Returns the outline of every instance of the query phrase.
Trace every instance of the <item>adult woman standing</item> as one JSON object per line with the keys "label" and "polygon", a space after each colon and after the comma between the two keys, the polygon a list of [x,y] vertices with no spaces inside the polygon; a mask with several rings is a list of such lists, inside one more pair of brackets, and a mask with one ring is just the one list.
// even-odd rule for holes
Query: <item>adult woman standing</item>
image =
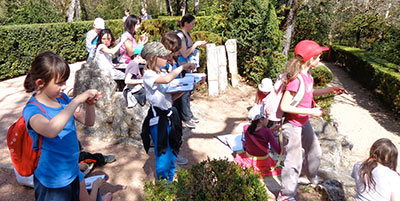
{"label": "adult woman standing", "polygon": [[203,46],[208,42],[204,41],[197,41],[193,43],[193,41],[191,37],[190,32],[195,26],[196,22],[195,17],[189,14],[185,14],[179,23],[180,27],[181,25],[181,29],[178,33],[179,38],[180,37],[182,41],[182,45],[180,51],[180,56],[178,59],[180,63],[185,63],[193,59],[196,64],[196,68],[200,67],[199,66],[199,52],[198,47]]}
{"label": "adult woman standing", "polygon": [[134,15],[129,15],[126,19],[124,23],[124,27],[125,31],[122,35],[121,38],[125,37],[128,39],[123,43],[125,44],[120,47],[120,52],[121,58],[119,62],[128,64],[132,59],[131,56],[132,56],[134,51],[138,46],[142,46],[148,41],[148,37],[146,33],[141,35],[138,42],[137,43],[135,37],[134,39],[135,34],[139,29],[141,25],[141,19],[138,17]]}
{"label": "adult woman standing", "polygon": [[[199,52],[198,47],[203,46],[208,42],[204,41],[196,41],[194,44],[189,32],[193,29],[196,23],[194,16],[188,14],[184,15],[179,23],[181,27],[181,29],[177,34],[182,41],[178,59],[178,63],[181,65],[188,63],[196,63],[196,68],[194,71],[199,67]],[[191,111],[190,104],[190,96],[191,92],[189,91],[183,94],[181,100],[181,117],[184,126],[189,128],[194,129],[196,125],[194,124],[199,122],[199,119],[195,117]],[[185,71],[189,73],[192,71]]]}

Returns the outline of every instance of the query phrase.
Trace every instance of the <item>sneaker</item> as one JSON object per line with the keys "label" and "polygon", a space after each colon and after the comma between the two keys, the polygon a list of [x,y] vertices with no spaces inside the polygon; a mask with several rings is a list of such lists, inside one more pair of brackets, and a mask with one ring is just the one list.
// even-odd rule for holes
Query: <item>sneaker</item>
{"label": "sneaker", "polygon": [[82,173],[86,176],[94,167],[94,163],[90,163],[90,165],[89,163],[87,169]]}
{"label": "sneaker", "polygon": [[319,180],[318,176],[316,176],[312,178],[308,178],[310,182],[310,185],[314,187],[315,187],[319,184]]}
{"label": "sneaker", "polygon": [[278,196],[277,201],[296,201],[295,197],[291,196],[286,196],[284,195],[280,192]]}
{"label": "sneaker", "polygon": [[105,163],[110,163],[115,161],[116,160],[115,155],[111,154],[107,155],[104,155],[104,159]]}
{"label": "sneaker", "polygon": [[184,165],[188,163],[188,160],[187,159],[182,157],[179,155],[178,155],[176,159],[175,163],[179,165]]}
{"label": "sneaker", "polygon": [[199,123],[200,121],[200,119],[196,117],[193,116],[190,121],[194,123]]}
{"label": "sneaker", "polygon": [[185,121],[183,122],[183,126],[188,128],[195,129],[196,125],[192,122],[189,120],[190,121]]}

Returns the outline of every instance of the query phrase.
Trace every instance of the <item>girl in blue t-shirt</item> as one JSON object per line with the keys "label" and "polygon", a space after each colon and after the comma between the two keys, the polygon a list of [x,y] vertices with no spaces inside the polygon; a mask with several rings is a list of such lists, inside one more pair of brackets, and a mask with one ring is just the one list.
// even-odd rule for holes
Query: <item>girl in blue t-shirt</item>
{"label": "girl in blue t-shirt", "polygon": [[[62,201],[79,200],[79,169],[78,164],[79,152],[79,148],[74,119],[88,126],[94,125],[95,117],[95,109],[94,105],[103,95],[99,93],[96,89],[90,89],[71,100],[64,92],[66,86],[66,82],[70,74],[70,69],[68,63],[61,57],[51,52],[44,52],[36,57],[31,64],[31,68],[26,77],[24,82],[25,92],[34,92],[32,96],[28,102],[34,102],[41,105],[45,112],[42,112],[40,108],[34,104],[27,104],[23,110],[23,114],[29,135],[33,138],[33,148],[37,150],[38,146],[37,142],[39,137],[42,136],[41,153],[37,167],[34,173],[34,187],[36,200],[57,200]],[[85,110],[81,109],[81,104],[85,105]]]}

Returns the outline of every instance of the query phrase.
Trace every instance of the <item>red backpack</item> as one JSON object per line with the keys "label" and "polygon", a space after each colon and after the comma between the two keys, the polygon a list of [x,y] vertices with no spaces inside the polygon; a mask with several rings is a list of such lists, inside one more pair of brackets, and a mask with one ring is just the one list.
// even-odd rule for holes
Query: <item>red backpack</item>
{"label": "red backpack", "polygon": [[[7,143],[9,150],[12,162],[17,172],[22,176],[29,176],[33,174],[38,164],[40,155],[41,153],[42,135],[39,135],[38,140],[38,151],[33,150],[32,144],[34,143],[32,139],[27,131],[27,128],[23,116],[21,116],[16,122],[9,127],[7,135]],[[39,107],[42,113],[46,115],[51,118],[43,108],[40,104],[31,101],[26,104],[33,104]]]}

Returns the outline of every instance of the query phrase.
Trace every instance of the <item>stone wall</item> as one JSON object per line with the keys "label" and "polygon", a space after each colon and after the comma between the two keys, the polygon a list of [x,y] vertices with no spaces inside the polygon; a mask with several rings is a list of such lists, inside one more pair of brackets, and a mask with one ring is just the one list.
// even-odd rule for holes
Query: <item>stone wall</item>
{"label": "stone wall", "polygon": [[77,129],[86,135],[95,136],[108,140],[119,142],[125,142],[133,145],[138,148],[142,148],[142,143],[140,135],[142,122],[147,114],[149,106],[148,104],[142,107],[138,104],[134,107],[130,109],[127,108],[122,92],[116,92],[116,83],[109,74],[105,74],[94,62],[90,65],[83,63],[81,69],[76,72],[75,77],[74,90],[73,97],[81,93],[88,89],[94,88],[107,95],[96,103],[96,119],[94,127],[86,127],[77,122]]}

